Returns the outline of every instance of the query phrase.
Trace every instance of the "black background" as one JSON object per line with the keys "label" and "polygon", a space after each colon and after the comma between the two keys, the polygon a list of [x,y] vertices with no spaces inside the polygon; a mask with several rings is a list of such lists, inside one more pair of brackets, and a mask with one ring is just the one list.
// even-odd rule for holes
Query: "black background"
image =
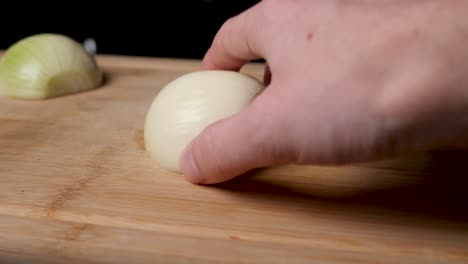
{"label": "black background", "polygon": [[240,13],[259,1],[249,0],[191,0],[183,1],[154,1],[150,2],[136,1],[114,1],[106,4],[98,2],[71,2],[63,1],[54,3],[14,2],[2,3],[0,11],[0,49],[4,50],[17,41],[27,36],[39,33],[58,33],[67,35],[82,43],[87,38],[94,38],[97,43],[97,53],[142,56],[190,58],[202,58],[217,31],[227,19]]}

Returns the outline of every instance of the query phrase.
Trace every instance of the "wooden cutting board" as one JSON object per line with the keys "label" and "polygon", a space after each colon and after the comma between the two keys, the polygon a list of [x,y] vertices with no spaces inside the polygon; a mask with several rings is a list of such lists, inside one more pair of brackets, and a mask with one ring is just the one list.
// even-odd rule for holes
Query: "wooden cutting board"
{"label": "wooden cutting board", "polygon": [[[199,61],[105,56],[99,56],[99,62],[107,75],[107,83],[99,90],[42,101],[28,101],[0,98],[0,263],[468,263],[468,152],[461,150],[443,150],[374,163],[340,167],[288,166],[263,170],[254,175],[214,186],[198,186],[188,183],[182,176],[158,168],[145,153],[143,139],[144,118],[153,99],[164,85],[180,75],[198,69]],[[249,65],[243,71],[261,79],[262,65]]]}

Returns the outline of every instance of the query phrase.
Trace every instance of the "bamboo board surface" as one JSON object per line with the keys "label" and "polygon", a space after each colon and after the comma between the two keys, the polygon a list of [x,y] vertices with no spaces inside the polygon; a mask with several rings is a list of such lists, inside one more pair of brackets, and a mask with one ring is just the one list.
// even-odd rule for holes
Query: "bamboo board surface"
{"label": "bamboo board surface", "polygon": [[[42,101],[23,101],[0,97],[0,263],[468,263],[468,169],[465,165],[468,158],[468,150],[445,150],[418,154],[393,160],[343,167],[287,166],[262,170],[254,175],[214,186],[196,186],[189,183],[181,176],[158,168],[145,153],[143,139],[143,121],[152,101],[163,86],[180,75],[198,69],[199,61],[141,57],[99,56],[99,62],[107,76],[106,84],[98,90]],[[249,65],[243,71],[261,79],[262,65]]]}

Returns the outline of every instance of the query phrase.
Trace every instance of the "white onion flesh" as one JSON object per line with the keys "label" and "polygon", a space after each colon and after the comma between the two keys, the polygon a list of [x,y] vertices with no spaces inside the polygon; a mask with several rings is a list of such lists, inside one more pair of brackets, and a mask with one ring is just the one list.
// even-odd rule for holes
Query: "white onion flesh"
{"label": "white onion flesh", "polygon": [[263,89],[264,85],[256,79],[241,73],[228,71],[198,71],[181,76],[164,87],[155,98],[146,116],[144,133],[146,150],[154,161],[161,167],[167,170],[180,173],[179,160],[182,153],[188,144],[207,127],[215,122],[235,114],[246,108]]}

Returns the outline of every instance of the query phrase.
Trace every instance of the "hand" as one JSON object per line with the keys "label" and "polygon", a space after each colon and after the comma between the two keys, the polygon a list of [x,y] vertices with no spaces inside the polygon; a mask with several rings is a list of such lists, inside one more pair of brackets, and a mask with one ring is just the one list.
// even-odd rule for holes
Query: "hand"
{"label": "hand", "polygon": [[245,111],[214,124],[203,131],[190,145],[181,159],[182,171],[191,183],[210,184],[229,180],[252,169],[289,163],[334,165],[375,160],[413,151],[425,150],[450,144],[468,142],[468,30],[468,1],[410,0],[355,1],[265,0],[225,23],[216,36],[203,61],[205,69],[239,70],[246,62],[264,57],[269,67],[265,74],[268,81],[271,71],[271,81],[265,91],[257,97]]}

